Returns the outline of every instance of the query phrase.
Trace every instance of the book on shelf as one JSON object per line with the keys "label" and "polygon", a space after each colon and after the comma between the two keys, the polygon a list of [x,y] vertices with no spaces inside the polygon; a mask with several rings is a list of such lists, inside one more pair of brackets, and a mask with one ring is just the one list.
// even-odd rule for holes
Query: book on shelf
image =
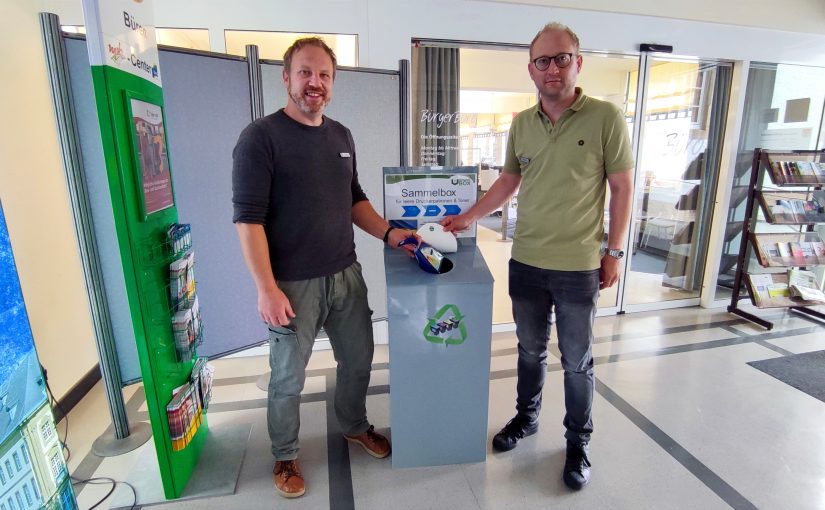
{"label": "book on shelf", "polygon": [[769,173],[773,182],[778,185],[789,184],[813,184],[825,182],[825,163],[813,161],[799,160],[782,160],[769,156],[769,163],[768,165]]}
{"label": "book on shelf", "polygon": [[792,299],[797,299],[801,301],[814,301],[825,305],[825,295],[814,272],[797,268],[791,268],[788,272],[788,282],[789,294]]}
{"label": "book on shelf", "polygon": [[815,232],[800,232],[796,233],[751,233],[750,238],[755,250],[759,264],[766,267],[812,266],[825,264],[825,241]]}
{"label": "book on shelf", "polygon": [[776,224],[798,224],[825,223],[825,191],[816,190],[812,192],[763,192],[759,194],[759,203],[768,222]]}
{"label": "book on shelf", "polygon": [[824,303],[816,300],[795,297],[789,283],[789,272],[774,273],[746,274],[745,281],[749,291],[752,303],[759,308],[770,308],[800,306],[812,306]]}

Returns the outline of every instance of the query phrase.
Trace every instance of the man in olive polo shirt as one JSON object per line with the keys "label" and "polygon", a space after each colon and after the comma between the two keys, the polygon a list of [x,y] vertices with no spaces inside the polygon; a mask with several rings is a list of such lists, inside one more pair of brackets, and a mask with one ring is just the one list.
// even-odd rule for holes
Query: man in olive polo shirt
{"label": "man in olive polo shirt", "polygon": [[[517,114],[511,126],[504,172],[479,202],[465,213],[442,220],[446,231],[460,231],[505,203],[519,187],[519,209],[509,269],[509,288],[518,341],[516,416],[492,439],[495,451],[511,451],[520,439],[537,432],[552,315],[555,310],[561,360],[564,371],[566,459],[562,480],[575,491],[590,482],[589,440],[593,428],[591,416],[594,388],[592,329],[599,291],[617,283],[630,215],[633,183],[631,170],[633,165],[630,143],[623,114],[615,105],[589,97],[574,85],[582,66],[578,37],[568,27],[554,22],[545,26],[531,42],[528,71],[540,94],[539,105]],[[603,250],[603,213],[608,186],[610,220],[607,244]]]}

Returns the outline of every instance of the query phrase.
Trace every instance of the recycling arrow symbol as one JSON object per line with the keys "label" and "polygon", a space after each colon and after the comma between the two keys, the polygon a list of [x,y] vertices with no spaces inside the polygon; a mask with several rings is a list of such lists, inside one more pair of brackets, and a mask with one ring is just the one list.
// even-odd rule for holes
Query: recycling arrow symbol
{"label": "recycling arrow symbol", "polygon": [[428,341],[434,343],[442,343],[446,345],[460,345],[466,340],[467,336],[466,326],[463,320],[464,318],[457,306],[452,304],[447,304],[440,309],[428,322],[423,331],[424,338]]}

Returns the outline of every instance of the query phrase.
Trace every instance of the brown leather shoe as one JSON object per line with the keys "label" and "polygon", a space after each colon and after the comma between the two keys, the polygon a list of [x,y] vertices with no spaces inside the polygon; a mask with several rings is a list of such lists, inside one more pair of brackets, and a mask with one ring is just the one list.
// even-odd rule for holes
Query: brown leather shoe
{"label": "brown leather shoe", "polygon": [[368,454],[376,458],[384,458],[389,455],[391,449],[389,440],[384,436],[374,431],[374,426],[370,426],[368,430],[361,434],[356,436],[351,436],[344,434],[344,437],[347,441],[361,445]]}
{"label": "brown leather shoe", "polygon": [[273,472],[275,485],[276,489],[280,495],[286,498],[296,498],[302,496],[305,492],[305,483],[296,459],[294,460],[276,461]]}

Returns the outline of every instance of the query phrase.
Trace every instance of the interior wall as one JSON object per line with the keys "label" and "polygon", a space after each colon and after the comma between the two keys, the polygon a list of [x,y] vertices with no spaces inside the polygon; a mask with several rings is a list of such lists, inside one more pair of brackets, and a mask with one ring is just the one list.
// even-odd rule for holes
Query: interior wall
{"label": "interior wall", "polygon": [[[566,23],[579,34],[584,49],[637,53],[639,42],[671,44],[678,55],[711,58],[825,65],[824,4],[819,0],[789,0],[778,10],[774,0],[732,0],[722,5],[714,0],[700,0],[680,6],[654,0],[635,0],[610,6],[609,11],[585,10],[604,8],[605,0],[585,0],[575,3],[578,9],[532,5],[522,0],[517,3],[483,0],[318,0],[308,10],[302,2],[291,0],[238,0],[234,2],[203,2],[199,0],[179,0],[172,2],[156,0],[154,4],[156,25],[165,26],[209,29],[213,51],[224,51],[223,30],[236,29],[358,34],[359,38],[359,66],[396,70],[398,59],[410,59],[412,38],[428,38],[527,44],[544,22],[554,20]],[[80,0],[42,0],[43,6],[60,15],[65,24],[83,24]],[[681,20],[687,10],[698,21]],[[551,0],[555,3],[573,4],[573,0]],[[740,26],[747,21],[756,26]]]}
{"label": "interior wall", "polygon": [[825,4],[820,0],[785,0],[780,4],[775,0],[730,0],[723,2],[716,0],[694,0],[690,2],[663,2],[659,0],[632,0],[618,3],[614,0],[487,0],[500,3],[513,3],[585,9],[607,12],[614,12],[720,23],[753,27],[769,27],[781,30],[799,32],[822,33],[825,20]]}
{"label": "interior wall", "polygon": [[0,124],[0,191],[27,310],[40,362],[48,372],[49,384],[58,400],[98,362],[93,339],[93,330],[59,148],[40,32],[37,3],[29,0],[3,0],[4,7],[0,25],[6,43],[0,46],[0,58],[5,68],[0,97],[0,117],[7,120]]}

